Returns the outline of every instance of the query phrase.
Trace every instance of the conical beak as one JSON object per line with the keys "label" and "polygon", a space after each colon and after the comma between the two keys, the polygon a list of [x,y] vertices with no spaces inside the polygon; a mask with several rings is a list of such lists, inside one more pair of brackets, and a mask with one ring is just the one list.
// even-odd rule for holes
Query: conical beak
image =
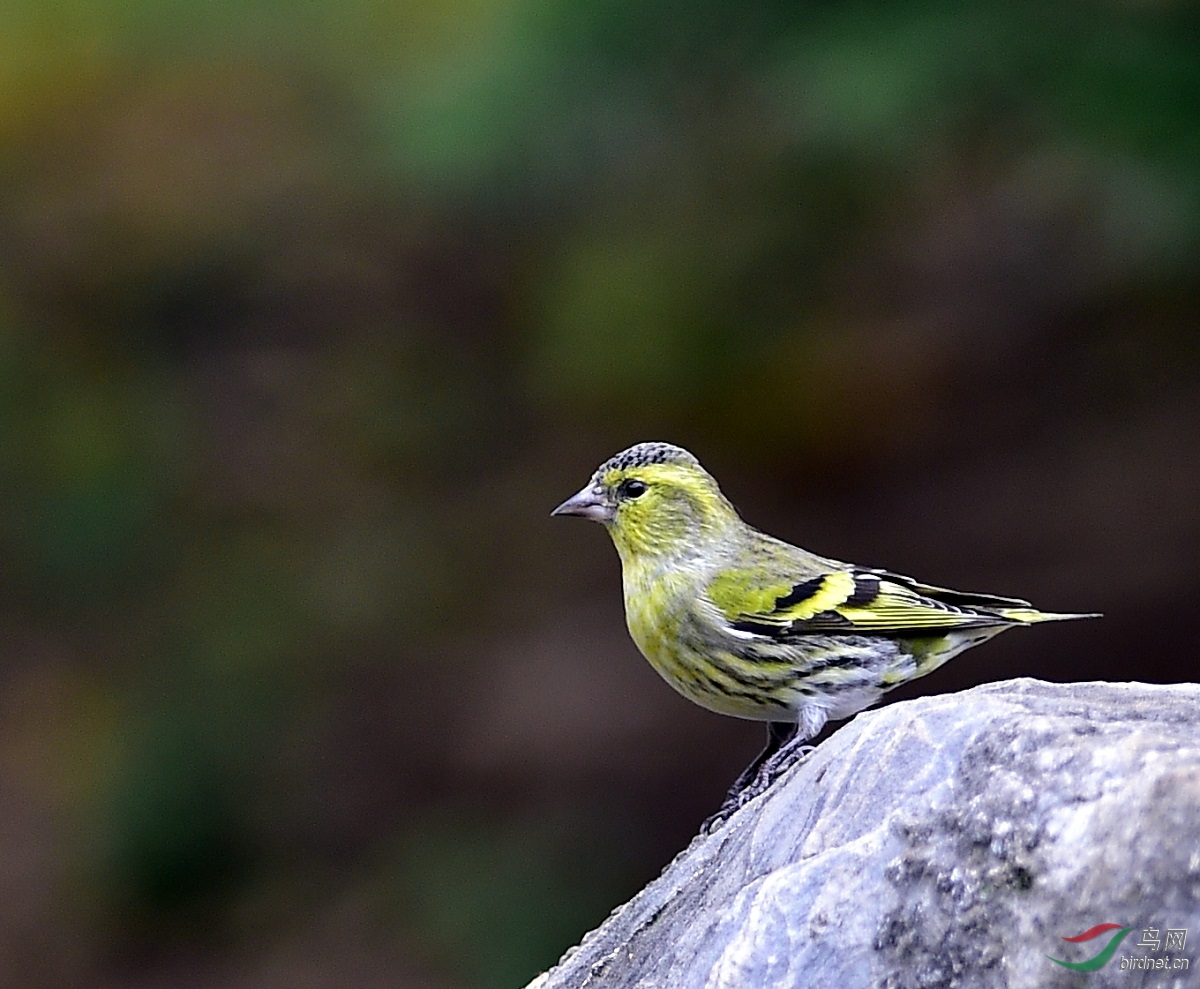
{"label": "conical beak", "polygon": [[553,510],[552,516],[567,515],[574,515],[600,522],[611,522],[614,516],[613,509],[606,501],[603,495],[593,487],[589,485]]}

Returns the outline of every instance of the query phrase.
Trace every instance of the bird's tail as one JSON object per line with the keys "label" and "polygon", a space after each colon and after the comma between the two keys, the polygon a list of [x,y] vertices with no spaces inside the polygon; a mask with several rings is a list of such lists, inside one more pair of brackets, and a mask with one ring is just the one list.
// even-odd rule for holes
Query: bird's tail
{"label": "bird's tail", "polygon": [[997,611],[1001,616],[1012,621],[1024,624],[1032,624],[1049,621],[1058,621],[1097,618],[1102,617],[1102,613],[1049,613],[1030,608],[1008,608]]}

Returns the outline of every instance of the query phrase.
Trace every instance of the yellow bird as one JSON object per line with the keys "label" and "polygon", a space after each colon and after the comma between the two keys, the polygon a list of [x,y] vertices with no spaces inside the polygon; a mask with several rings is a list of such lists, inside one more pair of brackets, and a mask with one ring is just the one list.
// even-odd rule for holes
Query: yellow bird
{"label": "yellow bird", "polygon": [[558,506],[552,514],[581,516],[604,524],[621,559],[627,627],[637,647],[664,679],[688,699],[717,713],[768,722],[768,746],[735,783],[723,812],[762,792],[828,720],[844,719],[876,702],[886,691],[931,672],[957,654],[1015,626],[1098,616],[1041,612],[1024,600],[938,588],[886,570],[855,566],[819,556],[761,532],[744,522],[712,477],[689,451],[663,442],[635,444],[602,464],[581,491]]}

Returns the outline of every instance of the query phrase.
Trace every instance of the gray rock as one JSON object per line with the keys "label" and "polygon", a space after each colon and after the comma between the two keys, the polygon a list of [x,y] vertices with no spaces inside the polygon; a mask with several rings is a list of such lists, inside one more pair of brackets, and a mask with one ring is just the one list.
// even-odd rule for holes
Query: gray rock
{"label": "gray rock", "polygon": [[[529,987],[719,989],[983,987],[1022,989],[1200,986],[1200,685],[1160,686],[1096,683],[1058,685],[1024,679],[901,703],[857,716],[713,835],[697,838],[661,875]],[[1046,956],[1078,963],[1095,957],[1116,934],[1114,930],[1075,944],[1063,940],[1106,922],[1131,928],[1105,966],[1089,973],[1067,970]],[[1168,929],[1187,932],[1183,949],[1161,945]],[[1128,970],[1130,958],[1187,969]],[[1160,948],[1148,946],[1146,929],[1157,929]]]}

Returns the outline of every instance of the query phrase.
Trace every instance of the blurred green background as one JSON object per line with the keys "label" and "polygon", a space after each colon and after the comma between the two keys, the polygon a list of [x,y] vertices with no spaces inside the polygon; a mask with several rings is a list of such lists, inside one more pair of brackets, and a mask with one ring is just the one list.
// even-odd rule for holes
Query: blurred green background
{"label": "blurred green background", "polygon": [[0,924],[0,984],[26,987],[468,989],[520,986],[653,875],[687,840],[761,742],[761,728],[695,710],[660,682],[625,637],[616,556],[600,528],[547,516],[606,457],[636,440],[669,439],[696,451],[751,522],[819,552],[963,588],[1029,597],[1050,610],[1104,610],[1105,620],[1006,636],[900,692],[906,697],[1008,678],[1194,680],[1200,536],[1200,16],[1192,3],[695,2],[685,7],[634,0],[338,0],[7,0],[0,9]]}

